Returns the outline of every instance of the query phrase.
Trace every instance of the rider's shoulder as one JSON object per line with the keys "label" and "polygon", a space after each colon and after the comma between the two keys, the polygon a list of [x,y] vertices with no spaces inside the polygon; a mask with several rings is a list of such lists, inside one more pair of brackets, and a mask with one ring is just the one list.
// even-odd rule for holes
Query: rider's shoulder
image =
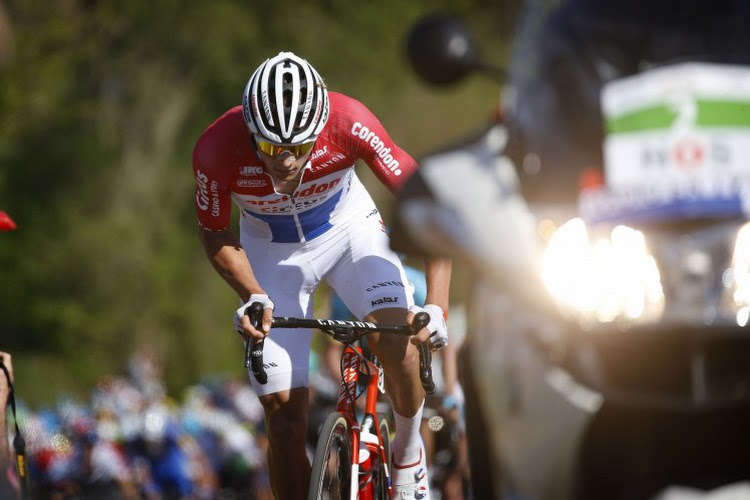
{"label": "rider's shoulder", "polygon": [[247,136],[248,132],[242,113],[242,107],[239,105],[231,108],[222,114],[205,129],[198,140],[198,143],[218,137],[223,137],[231,140],[239,135]]}
{"label": "rider's shoulder", "polygon": [[207,157],[217,157],[237,149],[238,145],[245,145],[249,143],[249,132],[243,118],[241,106],[235,106],[221,115],[204,130],[196,142],[193,152],[194,158]]}
{"label": "rider's shoulder", "polygon": [[366,105],[356,98],[337,92],[329,92],[330,114],[329,123],[353,123],[357,121],[370,119],[368,118],[372,116],[372,112],[368,109]]}

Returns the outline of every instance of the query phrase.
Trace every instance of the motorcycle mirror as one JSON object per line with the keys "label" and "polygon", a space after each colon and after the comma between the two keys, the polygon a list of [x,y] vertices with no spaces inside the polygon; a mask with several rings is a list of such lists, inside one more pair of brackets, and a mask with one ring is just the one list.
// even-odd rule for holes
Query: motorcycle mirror
{"label": "motorcycle mirror", "polygon": [[433,85],[448,85],[456,83],[472,72],[484,73],[496,78],[504,78],[505,73],[502,69],[489,67],[482,59],[470,32],[460,20],[449,14],[437,12],[427,15],[416,22],[407,34],[406,49],[410,64],[421,79]]}

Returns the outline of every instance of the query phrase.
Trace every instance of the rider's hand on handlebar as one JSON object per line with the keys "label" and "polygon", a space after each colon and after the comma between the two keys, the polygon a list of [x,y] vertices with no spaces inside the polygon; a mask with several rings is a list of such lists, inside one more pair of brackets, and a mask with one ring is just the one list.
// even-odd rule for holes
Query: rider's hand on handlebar
{"label": "rider's hand on handlebar", "polygon": [[421,312],[425,312],[429,315],[430,320],[426,327],[421,329],[413,338],[412,342],[415,343],[429,342],[434,350],[444,347],[448,342],[448,337],[447,326],[444,312],[442,308],[434,304],[427,304],[423,307],[417,306],[413,306],[409,309],[410,313],[407,320],[411,323],[415,314]]}
{"label": "rider's hand on handlebar", "polygon": [[[274,307],[274,304],[266,294],[252,294],[247,302],[238,308],[234,316],[234,323],[236,331],[245,338],[250,338],[257,342],[264,339],[270,331]],[[246,315],[246,309],[255,302],[260,302],[263,306],[263,312],[262,325],[260,330],[253,328],[250,317]]]}

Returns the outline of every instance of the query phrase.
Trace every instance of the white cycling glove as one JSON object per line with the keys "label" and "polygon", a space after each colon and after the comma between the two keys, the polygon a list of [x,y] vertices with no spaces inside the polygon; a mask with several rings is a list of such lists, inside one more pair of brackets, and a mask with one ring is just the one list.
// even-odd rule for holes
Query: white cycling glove
{"label": "white cycling glove", "polygon": [[429,315],[430,320],[426,327],[431,333],[429,340],[434,349],[439,349],[447,345],[448,341],[448,337],[447,326],[444,312],[442,308],[434,304],[427,304],[423,307],[415,305],[408,309],[415,314],[421,312],[425,312]]}
{"label": "white cycling glove", "polygon": [[234,316],[234,325],[237,332],[244,335],[244,331],[242,327],[241,318],[246,314],[246,310],[252,303],[259,302],[263,305],[263,309],[269,309],[274,310],[275,305],[266,294],[252,294],[247,302],[237,309]]}

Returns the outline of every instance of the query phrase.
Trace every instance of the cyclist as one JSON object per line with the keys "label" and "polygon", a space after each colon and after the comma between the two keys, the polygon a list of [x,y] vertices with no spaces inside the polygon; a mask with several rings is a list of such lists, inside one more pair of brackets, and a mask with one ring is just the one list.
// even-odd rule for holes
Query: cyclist
{"label": "cyclist", "polygon": [[[328,92],[321,76],[307,61],[290,52],[283,52],[263,62],[252,74],[244,90],[242,105],[231,108],[210,125],[198,140],[193,153],[193,167],[196,180],[196,207],[201,242],[212,265],[243,301],[234,316],[236,329],[252,342],[265,339],[264,361],[268,376],[267,384],[252,382],[264,407],[269,444],[268,456],[272,487],[278,498],[301,498],[307,490],[311,468],[304,449],[308,418],[308,361],[312,331],[275,330],[269,336],[272,313],[287,316],[312,316],[312,293],[324,278],[358,318],[385,323],[410,322],[416,310],[425,310],[430,316],[430,324],[411,339],[392,335],[373,335],[370,345],[383,364],[387,391],[395,412],[396,434],[392,448],[394,461],[393,484],[397,498],[429,498],[429,491],[419,427],[425,395],[419,379],[417,342],[429,340],[436,349],[448,342],[444,313],[447,309],[451,264],[447,259],[427,259],[425,266],[428,286],[427,305],[416,309],[405,285],[406,277],[398,256],[389,248],[388,237],[376,206],[355,173],[354,163],[361,159],[391,191],[396,192],[417,166],[413,158],[395,144],[377,118],[361,102],[340,93]],[[244,314],[248,304],[259,301],[265,306],[262,327],[257,331]],[[231,200],[239,207],[239,238],[230,228]]]}
{"label": "cyclist", "polygon": [[11,355],[5,352],[0,352],[0,363],[4,366],[7,371],[8,375],[5,375],[5,371],[0,369],[0,498],[6,498],[2,495],[15,495],[11,487],[11,479],[14,478],[11,466],[12,462],[10,452],[8,436],[8,431],[6,419],[7,415],[6,413],[10,398],[10,390],[13,379],[13,371]]}

